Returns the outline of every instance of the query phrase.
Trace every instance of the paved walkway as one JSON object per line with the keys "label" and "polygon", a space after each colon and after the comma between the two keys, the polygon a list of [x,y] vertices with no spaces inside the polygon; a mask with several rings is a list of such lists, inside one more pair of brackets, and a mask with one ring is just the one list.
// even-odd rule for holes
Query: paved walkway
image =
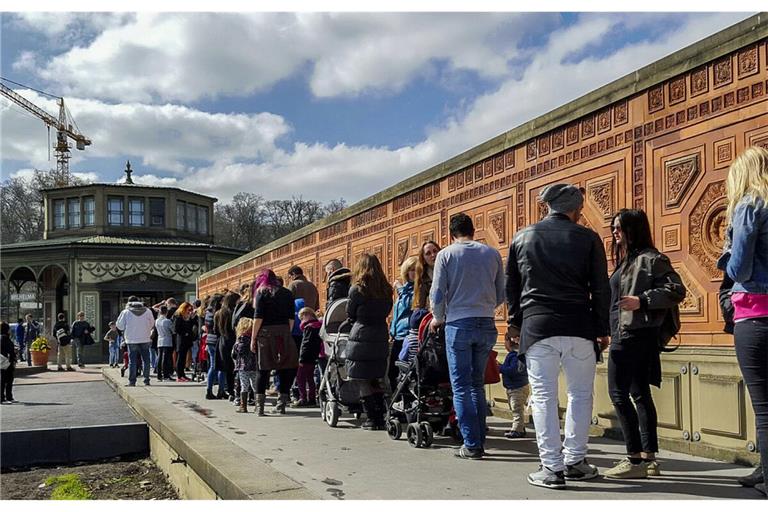
{"label": "paved walkway", "polygon": [[55,366],[48,367],[54,370],[14,379],[14,398],[19,402],[14,404],[5,404],[0,407],[0,431],[103,425],[138,422],[139,420],[127,405],[103,380],[102,369],[103,365],[98,365],[72,372],[55,372]]}
{"label": "paved walkway", "polygon": [[[601,479],[569,483],[569,491],[554,491],[530,486],[525,479],[527,473],[536,469],[539,462],[534,438],[511,441],[502,437],[508,426],[507,420],[489,418],[488,457],[482,461],[459,460],[453,457],[454,441],[438,436],[430,449],[413,449],[405,440],[392,441],[385,432],[368,432],[356,427],[352,421],[341,421],[338,428],[332,429],[322,422],[317,409],[292,409],[283,417],[271,416],[260,418],[253,414],[238,414],[229,402],[204,400],[204,385],[197,383],[153,383],[148,388],[139,384],[127,391],[132,395],[161,400],[180,415],[217,433],[302,485],[317,496],[350,499],[666,499],[759,498],[757,491],[739,488],[736,478],[749,472],[748,468],[665,451],[660,454],[664,476],[643,481],[612,481]],[[600,438],[592,438],[590,446],[589,460],[604,471],[622,456],[623,444]],[[124,386],[126,382],[115,370],[107,369],[111,377]]]}

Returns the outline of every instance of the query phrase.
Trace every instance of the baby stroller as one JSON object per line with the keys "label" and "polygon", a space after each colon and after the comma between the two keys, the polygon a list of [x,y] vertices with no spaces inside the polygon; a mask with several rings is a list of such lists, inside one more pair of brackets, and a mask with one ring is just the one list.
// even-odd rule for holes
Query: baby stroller
{"label": "baby stroller", "polygon": [[339,299],[331,303],[324,316],[320,333],[328,360],[318,391],[318,400],[322,418],[330,427],[335,427],[342,413],[342,408],[346,408],[348,412],[354,414],[356,420],[360,419],[363,409],[359,394],[359,387],[355,381],[348,379],[345,367],[345,350],[351,328],[351,324],[347,321],[346,308],[348,299]]}
{"label": "baby stroller", "polygon": [[456,439],[460,434],[454,410],[445,347],[444,332],[442,328],[431,334],[428,328],[432,318],[431,313],[427,313],[420,321],[417,339],[409,346],[410,360],[406,362],[398,360],[396,364],[400,370],[400,375],[391,397],[387,414],[387,431],[391,439],[398,440],[403,434],[403,425],[407,425],[406,430],[407,439],[410,445],[418,448],[431,446],[434,439],[434,433],[448,431]]}

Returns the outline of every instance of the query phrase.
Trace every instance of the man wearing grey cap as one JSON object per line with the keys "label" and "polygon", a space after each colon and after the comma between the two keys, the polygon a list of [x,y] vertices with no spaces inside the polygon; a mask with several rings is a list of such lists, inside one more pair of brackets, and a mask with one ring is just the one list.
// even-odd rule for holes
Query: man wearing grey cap
{"label": "man wearing grey cap", "polygon": [[[506,268],[506,291],[509,315],[509,336],[520,336],[520,357],[525,361],[532,393],[531,398],[541,465],[539,471],[528,475],[529,484],[557,489],[565,489],[565,480],[587,480],[598,476],[597,468],[586,461],[588,437],[593,400],[593,388],[597,356],[608,344],[610,294],[605,251],[601,238],[594,231],[578,224],[584,201],[582,188],[567,184],[553,184],[542,190],[538,198],[548,206],[549,214],[541,221],[518,232],[512,242]],[[558,378],[561,367],[566,376],[568,403],[565,425],[565,440],[561,442],[558,412]]]}

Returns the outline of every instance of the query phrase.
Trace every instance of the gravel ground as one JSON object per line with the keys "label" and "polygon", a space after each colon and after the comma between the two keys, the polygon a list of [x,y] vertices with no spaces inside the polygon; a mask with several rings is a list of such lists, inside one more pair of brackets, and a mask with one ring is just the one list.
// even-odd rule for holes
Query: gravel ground
{"label": "gravel ground", "polygon": [[0,500],[49,500],[54,486],[44,485],[47,478],[73,473],[78,475],[91,493],[92,499],[109,500],[174,500],[179,499],[177,494],[160,469],[149,458],[134,460],[118,460],[112,459],[97,463],[49,467],[34,467],[20,471],[3,473],[0,477]]}

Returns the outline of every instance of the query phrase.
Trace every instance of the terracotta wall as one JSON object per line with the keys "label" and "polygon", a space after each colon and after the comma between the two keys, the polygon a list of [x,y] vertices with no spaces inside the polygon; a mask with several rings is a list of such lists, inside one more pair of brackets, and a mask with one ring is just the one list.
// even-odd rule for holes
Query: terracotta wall
{"label": "terracotta wall", "polygon": [[[671,257],[690,292],[683,306],[683,345],[732,345],[731,337],[721,334],[721,321],[716,294],[721,277],[714,264],[720,251],[724,229],[724,179],[732,159],[748,145],[768,145],[768,57],[764,39],[671,78],[498,153],[338,223],[323,228],[265,254],[258,255],[231,268],[203,277],[198,283],[201,296],[250,281],[258,270],[267,266],[283,276],[291,264],[301,265],[310,279],[319,282],[325,262],[334,257],[351,266],[363,251],[376,254],[393,280],[398,267],[406,256],[416,254],[424,241],[434,239],[444,246],[449,243],[448,219],[462,210],[474,218],[478,239],[500,250],[506,261],[510,240],[517,229],[541,219],[544,209],[535,198],[543,186],[565,181],[586,187],[587,200],[582,222],[596,230],[610,247],[609,221],[619,207],[642,207],[649,213],[657,246]],[[506,317],[501,307],[496,316],[500,322]]]}

